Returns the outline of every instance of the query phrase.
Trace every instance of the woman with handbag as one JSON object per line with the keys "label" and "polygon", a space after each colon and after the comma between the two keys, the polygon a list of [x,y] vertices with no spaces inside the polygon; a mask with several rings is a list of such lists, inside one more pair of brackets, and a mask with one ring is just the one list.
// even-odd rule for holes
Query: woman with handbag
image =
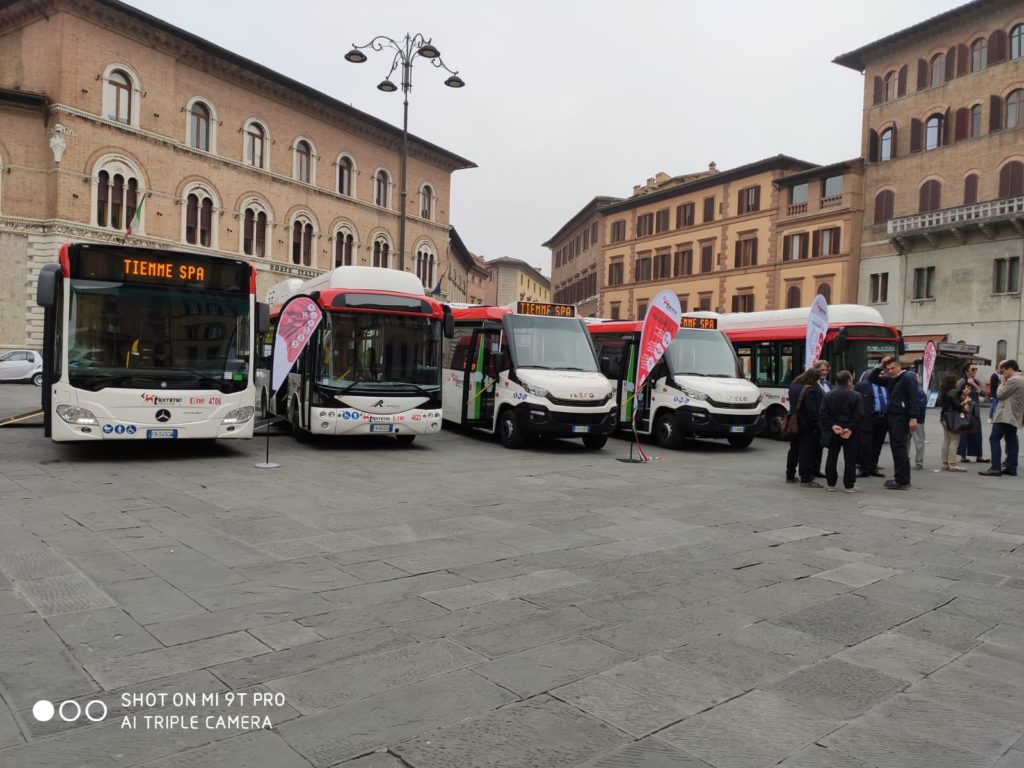
{"label": "woman with handbag", "polygon": [[812,368],[795,378],[789,388],[790,413],[797,415],[798,433],[792,440],[787,457],[786,477],[788,482],[795,482],[798,469],[801,487],[812,488],[822,488],[821,484],[815,481],[816,465],[820,449],[818,421],[821,403],[824,395],[817,384],[821,374],[817,369]]}
{"label": "woman with handbag", "polygon": [[939,398],[941,410],[940,420],[943,429],[942,462],[942,471],[967,472],[956,461],[958,442],[960,438],[959,430],[966,424],[970,424],[969,408],[970,400],[966,404],[962,399],[961,391],[957,387],[957,379],[952,375],[947,375],[940,381]]}
{"label": "woman with handbag", "polygon": [[988,462],[984,455],[980,410],[980,401],[981,387],[977,379],[978,365],[971,363],[965,363],[962,368],[962,377],[957,382],[957,387],[968,395],[971,401],[971,407],[968,414],[971,420],[971,427],[960,431],[958,449],[957,454],[965,464],[969,457],[974,457],[976,462]]}

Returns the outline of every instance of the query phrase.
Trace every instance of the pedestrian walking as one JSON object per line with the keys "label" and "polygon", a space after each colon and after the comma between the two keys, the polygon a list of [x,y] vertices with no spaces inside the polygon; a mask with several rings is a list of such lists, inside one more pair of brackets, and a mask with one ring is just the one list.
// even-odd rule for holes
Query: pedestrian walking
{"label": "pedestrian walking", "polygon": [[884,477],[879,466],[880,456],[888,430],[888,420],[886,414],[888,403],[888,391],[885,386],[871,383],[868,379],[872,369],[867,369],[854,387],[856,391],[860,392],[864,400],[865,412],[863,433],[860,437],[860,447],[858,463],[860,477]]}
{"label": "pedestrian walking", "polygon": [[869,376],[869,381],[873,384],[881,384],[887,388],[888,396],[887,416],[890,447],[894,465],[893,477],[885,482],[884,487],[893,490],[905,490],[910,488],[910,467],[909,450],[910,434],[918,428],[919,406],[917,395],[916,378],[907,375],[898,362],[888,355],[882,359],[882,366],[875,368]]}
{"label": "pedestrian walking", "polygon": [[969,457],[974,457],[977,463],[989,461],[983,455],[982,427],[980,413],[980,404],[981,386],[977,379],[978,365],[971,363],[965,363],[961,368],[962,375],[957,384],[958,388],[966,391],[972,402],[970,416],[972,424],[972,430],[961,432],[958,448],[958,454],[962,463],[966,463]]}
{"label": "pedestrian walking", "polygon": [[[1019,446],[1017,430],[1024,424],[1024,378],[1020,374],[1020,367],[1016,360],[1008,360],[999,364],[1002,371],[1002,382],[996,392],[998,404],[993,420],[992,431],[989,439],[991,454],[991,467],[987,470],[978,473],[986,476],[1017,475]],[[1005,465],[1001,463],[1001,440],[1006,442],[1006,456]]]}
{"label": "pedestrian walking", "polygon": [[917,373],[908,371],[908,375],[912,375],[916,381],[917,391],[918,407],[920,416],[917,429],[912,432],[912,439],[915,451],[915,468],[919,470],[924,469],[924,460],[926,439],[925,424],[927,412],[928,393],[924,389],[920,377]]}
{"label": "pedestrian walking", "polygon": [[940,421],[943,431],[943,440],[941,456],[942,466],[941,471],[964,472],[968,471],[957,463],[957,455],[956,450],[960,435],[953,427],[953,421],[956,414],[967,417],[969,409],[969,404],[965,407],[957,387],[957,378],[950,373],[941,380],[939,389]]}
{"label": "pedestrian walking", "polygon": [[836,375],[836,385],[823,399],[819,420],[822,444],[826,446],[827,454],[825,462],[826,491],[835,491],[838,478],[838,461],[840,450],[843,455],[843,483],[845,492],[850,493],[860,492],[856,485],[856,466],[858,445],[856,431],[864,416],[864,403],[861,394],[852,389],[853,377],[849,371],[842,370]]}
{"label": "pedestrian walking", "polygon": [[799,429],[797,435],[791,444],[787,459],[786,475],[788,483],[795,481],[798,470],[801,487],[820,488],[821,484],[815,481],[815,464],[820,448],[818,419],[823,395],[817,384],[820,374],[817,369],[812,368],[795,378],[789,389],[790,412],[796,414]]}

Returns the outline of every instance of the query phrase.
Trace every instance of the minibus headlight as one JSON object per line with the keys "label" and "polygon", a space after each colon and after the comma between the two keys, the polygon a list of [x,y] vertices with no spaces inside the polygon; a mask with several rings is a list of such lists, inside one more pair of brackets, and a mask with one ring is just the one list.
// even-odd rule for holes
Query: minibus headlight
{"label": "minibus headlight", "polygon": [[56,407],[56,412],[59,417],[66,422],[72,425],[83,426],[97,426],[98,422],[94,414],[89,410],[68,404],[61,404]]}
{"label": "minibus headlight", "polygon": [[538,397],[545,398],[549,395],[549,391],[542,387],[531,385],[521,381],[521,386],[527,393]]}
{"label": "minibus headlight", "polygon": [[253,406],[245,406],[231,411],[225,416],[222,422],[225,425],[239,424],[247,422],[253,417],[255,410]]}
{"label": "minibus headlight", "polygon": [[682,390],[684,394],[692,400],[705,401],[709,399],[708,395],[706,393],[684,387],[683,386]]}

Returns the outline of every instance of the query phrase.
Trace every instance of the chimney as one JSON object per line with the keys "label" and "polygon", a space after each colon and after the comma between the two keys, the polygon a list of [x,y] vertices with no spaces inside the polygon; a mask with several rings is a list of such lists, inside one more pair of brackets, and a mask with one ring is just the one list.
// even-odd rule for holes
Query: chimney
{"label": "chimney", "polygon": [[711,175],[717,174],[720,171],[718,171],[716,163],[713,161],[709,163],[708,170],[708,174]]}

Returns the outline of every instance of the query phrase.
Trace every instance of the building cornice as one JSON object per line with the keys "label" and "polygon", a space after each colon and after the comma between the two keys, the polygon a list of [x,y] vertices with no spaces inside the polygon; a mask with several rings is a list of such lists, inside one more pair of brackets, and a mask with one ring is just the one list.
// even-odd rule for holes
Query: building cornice
{"label": "building cornice", "polygon": [[589,202],[551,237],[547,241],[542,244],[542,247],[552,248],[554,244],[568,232],[580,225],[582,221],[596,214],[600,208],[618,202],[622,201],[622,198],[607,196],[596,196]]}

